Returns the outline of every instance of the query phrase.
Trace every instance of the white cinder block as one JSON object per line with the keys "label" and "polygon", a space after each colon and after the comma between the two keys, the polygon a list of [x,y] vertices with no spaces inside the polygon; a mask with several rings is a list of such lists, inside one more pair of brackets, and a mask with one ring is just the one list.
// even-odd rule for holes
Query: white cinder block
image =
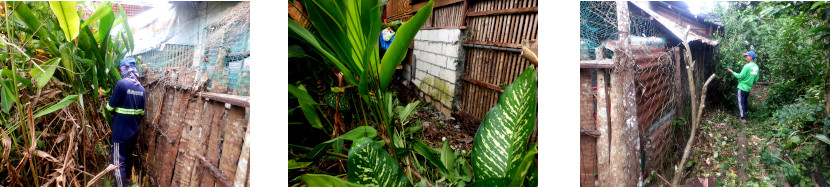
{"label": "white cinder block", "polygon": [[459,45],[450,43],[451,44],[445,44],[445,46],[443,48],[443,54],[449,57],[453,57],[454,58],[458,57],[459,53]]}
{"label": "white cinder block", "polygon": [[457,63],[459,62],[456,62],[457,58],[448,58],[447,63],[447,64],[446,68],[450,70],[454,71],[458,68],[456,68],[458,64]]}
{"label": "white cinder block", "polygon": [[420,87],[421,81],[422,80],[416,79],[412,79],[412,82],[415,86]]}
{"label": "white cinder block", "polygon": [[433,65],[431,66],[430,67],[430,72],[429,72],[430,74],[435,76],[439,76],[441,70],[443,69],[438,66],[434,65]]}
{"label": "white cinder block", "polygon": [[414,42],[414,46],[416,50],[419,50],[425,48],[424,44],[426,44],[422,41],[416,40]]}
{"label": "white cinder block", "polygon": [[416,80],[423,80],[424,76],[425,76],[423,71],[419,69],[417,71],[416,69],[415,77],[416,75]]}
{"label": "white cinder block", "polygon": [[456,76],[456,71],[452,70],[445,69],[443,74],[442,75],[442,79],[443,79],[451,83],[451,84],[455,84],[457,80]]}
{"label": "white cinder block", "polygon": [[436,60],[436,65],[438,65],[445,68],[447,67],[447,63],[446,63],[448,59],[446,56],[440,55],[439,55]]}

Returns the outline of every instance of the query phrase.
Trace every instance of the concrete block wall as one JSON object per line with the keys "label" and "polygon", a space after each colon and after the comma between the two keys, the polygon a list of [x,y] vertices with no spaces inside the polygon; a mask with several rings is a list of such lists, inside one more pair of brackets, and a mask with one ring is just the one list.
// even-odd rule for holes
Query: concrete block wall
{"label": "concrete block wall", "polygon": [[461,73],[464,54],[462,50],[460,38],[463,30],[457,29],[436,29],[434,30],[422,30],[417,33],[414,40],[414,49],[412,55],[412,66],[404,66],[405,78],[418,87],[420,91],[419,95],[423,102],[430,103],[443,113],[447,118],[451,117],[454,102],[457,94],[460,94],[459,77]]}

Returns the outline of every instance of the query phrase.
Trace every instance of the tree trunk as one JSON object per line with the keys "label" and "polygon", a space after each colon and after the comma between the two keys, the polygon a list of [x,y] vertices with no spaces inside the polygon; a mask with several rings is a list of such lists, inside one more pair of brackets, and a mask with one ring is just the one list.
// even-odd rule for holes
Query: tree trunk
{"label": "tree trunk", "polygon": [[629,28],[630,24],[628,6],[628,2],[624,1],[617,1],[617,15],[619,34],[619,44],[615,51],[614,58],[615,65],[612,74],[612,86],[611,127],[610,161],[611,183],[616,185],[629,186],[637,185],[642,187],[640,159],[639,128],[637,119],[636,106],[636,95],[634,79],[634,64],[629,51]]}

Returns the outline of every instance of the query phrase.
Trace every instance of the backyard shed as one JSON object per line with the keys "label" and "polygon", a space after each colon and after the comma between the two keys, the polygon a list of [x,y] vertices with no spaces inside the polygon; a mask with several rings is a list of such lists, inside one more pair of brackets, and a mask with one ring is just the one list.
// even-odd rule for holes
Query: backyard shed
{"label": "backyard shed", "polygon": [[[686,36],[686,29],[689,28],[688,38],[693,58],[697,62],[695,79],[711,74],[714,64],[714,47],[718,42],[709,38],[718,29],[717,25],[706,21],[704,17],[698,17],[690,13],[684,2],[627,2],[628,23],[627,36],[630,44],[626,44],[631,53],[634,66],[628,67],[614,65],[616,48],[621,46],[618,42],[619,30],[617,2],[592,2],[582,1],[580,5],[580,57],[581,147],[581,182],[583,186],[607,185],[609,181],[602,181],[609,169],[609,151],[616,148],[610,138],[611,131],[617,131],[610,126],[609,116],[614,116],[611,109],[614,97],[607,92],[615,87],[633,87],[636,111],[635,125],[637,137],[628,137],[635,139],[637,152],[641,152],[634,162],[639,163],[641,173],[636,175],[641,180],[650,170],[659,170],[675,162],[666,162],[675,152],[675,146],[684,144],[685,140],[682,136],[688,127],[684,124],[672,125],[674,120],[681,118],[688,119],[690,107],[685,101],[690,100],[683,53],[688,49],[682,47],[681,42]],[[632,70],[633,77],[613,77],[614,72],[623,71],[617,68]],[[630,80],[634,85],[615,85],[613,79]]]}

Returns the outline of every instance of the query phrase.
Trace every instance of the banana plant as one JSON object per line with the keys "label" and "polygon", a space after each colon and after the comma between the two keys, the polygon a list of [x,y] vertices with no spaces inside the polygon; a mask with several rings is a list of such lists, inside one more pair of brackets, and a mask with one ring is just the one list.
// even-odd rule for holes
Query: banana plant
{"label": "banana plant", "polygon": [[[308,19],[312,24],[317,32],[313,34],[289,17],[289,37],[295,38],[307,44],[312,50],[320,55],[325,63],[339,70],[349,85],[357,87],[361,99],[370,112],[363,117],[370,116],[374,123],[385,127],[386,137],[393,137],[393,120],[391,100],[393,94],[389,94],[388,87],[396,68],[405,57],[407,48],[412,41],[415,35],[431,14],[433,1],[431,0],[408,21],[399,27],[395,39],[382,59],[380,59],[378,51],[378,39],[383,26],[381,22],[380,2],[376,0],[358,0],[352,1],[330,0],[303,0],[302,3],[308,14]],[[393,147],[395,144],[386,144]]]}

